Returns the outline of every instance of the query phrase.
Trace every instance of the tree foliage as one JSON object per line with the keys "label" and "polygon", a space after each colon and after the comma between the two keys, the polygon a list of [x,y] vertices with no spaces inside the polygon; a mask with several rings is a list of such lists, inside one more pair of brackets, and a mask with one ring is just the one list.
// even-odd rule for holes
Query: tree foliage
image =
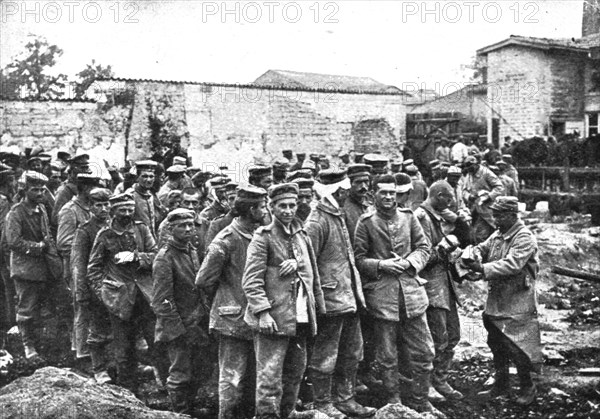
{"label": "tree foliage", "polygon": [[57,45],[50,45],[44,37],[32,36],[32,40],[27,43],[23,52],[13,59],[0,73],[1,89],[1,95],[13,98],[23,97],[37,99],[52,99],[59,98],[64,95],[67,78],[65,74],[51,75],[47,71],[56,64],[56,59],[64,53]]}
{"label": "tree foliage", "polygon": [[104,68],[101,64],[96,64],[95,60],[92,60],[91,64],[88,64],[85,69],[76,74],[79,79],[75,86],[75,98],[84,98],[86,93],[89,88],[97,79],[114,77],[114,74],[110,65]]}

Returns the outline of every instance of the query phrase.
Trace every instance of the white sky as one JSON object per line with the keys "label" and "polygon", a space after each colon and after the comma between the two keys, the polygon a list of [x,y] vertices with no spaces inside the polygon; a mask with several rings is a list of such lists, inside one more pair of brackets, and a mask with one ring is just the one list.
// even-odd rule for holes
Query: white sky
{"label": "white sky", "polygon": [[[125,1],[49,1],[27,2],[0,0],[0,66],[5,67],[14,55],[21,51],[29,33],[42,35],[65,51],[55,69],[72,77],[94,59],[104,65],[111,65],[117,76],[122,77],[238,83],[249,83],[269,69],[277,69],[371,77],[381,82],[401,87],[413,82],[442,93],[445,85],[466,82],[463,64],[469,64],[477,49],[502,40],[513,34],[550,38],[581,37],[582,2],[577,0],[559,1],[351,1],[258,1],[254,2],[192,1],[133,2]],[[232,14],[224,14],[225,8],[232,10]]]}

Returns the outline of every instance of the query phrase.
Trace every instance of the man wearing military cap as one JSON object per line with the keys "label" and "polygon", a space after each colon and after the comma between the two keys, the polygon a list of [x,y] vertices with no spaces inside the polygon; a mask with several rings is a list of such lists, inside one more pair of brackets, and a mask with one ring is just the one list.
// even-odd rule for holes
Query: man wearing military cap
{"label": "man wearing military cap", "polygon": [[387,166],[389,159],[380,154],[372,153],[364,156],[364,163],[372,166],[372,172],[373,176],[376,176],[386,174],[388,170]]}
{"label": "man wearing military cap", "polygon": [[307,169],[298,169],[300,170],[293,171],[288,173],[286,179],[287,182],[291,182],[297,179],[313,179],[313,174],[311,170]]}
{"label": "man wearing military cap", "polygon": [[178,208],[169,213],[166,220],[170,224],[171,236],[166,245],[160,249],[153,263],[152,275],[153,279],[152,298],[152,307],[157,318],[156,325],[156,341],[167,343],[170,364],[169,373],[166,383],[173,412],[188,414],[192,413],[194,399],[202,381],[207,379],[206,374],[202,374],[203,349],[208,343],[208,336],[200,323],[208,314],[204,296],[194,283],[195,274],[201,267],[196,251],[191,242],[194,225],[195,213],[189,209]]}
{"label": "man wearing military cap", "polygon": [[60,211],[58,216],[57,247],[63,262],[63,278],[66,284],[69,286],[72,293],[74,317],[73,318],[72,349],[76,351],[77,358],[90,356],[86,345],[87,335],[87,320],[75,298],[75,288],[72,281],[70,259],[73,241],[76,231],[79,227],[91,218],[89,192],[100,185],[100,177],[91,174],[79,173],[76,178],[77,190],[77,195],[70,200]]}
{"label": "man wearing military cap", "polygon": [[310,239],[295,215],[297,207],[298,185],[291,183],[272,186],[269,190],[270,205],[273,215],[273,220],[270,225],[258,228],[248,248],[246,264],[242,281],[242,286],[248,302],[244,319],[254,331],[254,345],[256,353],[257,386],[256,395],[256,418],[288,417],[296,405],[300,385],[306,366],[306,337],[317,334],[317,314],[325,314],[325,306],[316,261]]}
{"label": "man wearing military cap", "polygon": [[354,155],[354,163],[356,164],[360,164],[364,163],[364,159],[365,153],[359,152],[355,152]]}
{"label": "man wearing military cap", "polygon": [[314,198],[314,194],[313,187],[315,182],[311,178],[296,178],[290,181],[297,184],[299,189],[298,200],[298,207],[296,212],[296,216],[303,222],[305,222],[313,208]]}
{"label": "man wearing military cap", "polygon": [[539,271],[538,248],[536,238],[518,217],[518,201],[516,197],[499,196],[491,207],[497,230],[486,241],[474,247],[473,256],[462,260],[471,270],[481,273],[483,279],[489,283],[489,288],[486,305],[483,315],[484,325],[488,332],[488,343],[493,355],[495,371],[495,383],[491,390],[480,393],[478,395],[493,398],[508,394],[510,390],[509,365],[510,361],[515,363],[520,383],[520,394],[515,403],[522,405],[529,405],[534,401],[536,394],[536,387],[531,378],[531,371],[539,372],[543,359],[541,349],[540,332],[537,311],[535,280]]}
{"label": "man wearing military cap", "polygon": [[[227,186],[231,181],[231,179],[225,176],[216,176],[209,181],[211,189],[209,194],[212,201],[201,213],[200,215],[209,222],[218,217],[227,213],[230,210],[228,194],[230,197],[232,193],[232,188]],[[235,187],[233,187],[233,191],[235,191]]]}
{"label": "man wearing military cap", "polygon": [[338,168],[341,170],[347,169],[347,168],[350,164],[350,154],[347,152],[343,152],[343,153],[339,155],[340,161]]}
{"label": "man wearing military cap", "polygon": [[248,180],[249,184],[258,187],[262,188],[266,191],[273,183],[273,170],[270,166],[257,165],[253,165],[248,170]]}
{"label": "man wearing military cap", "polygon": [[275,184],[284,183],[286,178],[287,173],[290,165],[287,161],[283,161],[279,159],[274,162],[272,166],[273,172],[273,183]]}
{"label": "man wearing military cap", "polygon": [[424,287],[425,281],[420,279],[418,275],[429,258],[430,248],[419,221],[410,209],[399,208],[396,202],[397,186],[393,175],[383,175],[374,180],[376,210],[361,217],[356,228],[354,246],[357,266],[361,275],[367,308],[375,319],[374,323],[376,359],[389,403],[400,403],[398,376],[398,338],[401,338],[406,348],[412,377],[410,396],[405,404],[419,412],[437,412],[427,399],[434,355],[433,343],[427,323],[425,312],[428,304],[427,295]]}
{"label": "man wearing military cap", "polygon": [[234,182],[229,182],[226,186],[226,192],[229,209],[227,213],[219,216],[210,221],[206,234],[205,239],[205,243],[206,247],[211,243],[214,238],[218,233],[232,222],[235,217],[234,203],[237,195],[236,191],[237,191],[238,184]]}
{"label": "man wearing military cap", "polygon": [[164,155],[162,163],[165,169],[167,169],[174,164],[174,159],[178,157],[183,158],[183,164],[187,166],[191,165],[191,160],[188,156],[187,150],[181,147],[181,137],[172,137],[170,147]]}
{"label": "man wearing military cap", "polygon": [[51,223],[54,228],[58,228],[58,215],[63,206],[73,198],[77,193],[77,182],[76,184],[77,175],[81,173],[89,173],[89,154],[81,154],[74,157],[68,161],[70,167],[67,169],[68,177],[64,184],[59,187],[56,193],[54,205],[51,217]]}
{"label": "man wearing military cap", "polygon": [[287,163],[290,165],[291,165],[293,158],[293,150],[289,149],[285,149],[283,150],[282,151],[282,155],[285,160],[286,158]]}
{"label": "man wearing military cap", "polygon": [[391,162],[391,173],[394,174],[400,172],[402,168],[402,161],[397,159],[396,159]]}
{"label": "man wearing military cap", "polygon": [[295,171],[301,169],[305,160],[306,157],[306,153],[296,153],[297,161],[290,167],[290,171]]}
{"label": "man wearing military cap", "polygon": [[38,358],[36,328],[41,326],[40,308],[45,301],[52,310],[56,307],[56,300],[60,299],[60,278],[54,278],[46,259],[46,255],[56,255],[56,246],[51,235],[47,213],[43,205],[44,193],[48,178],[39,172],[28,171],[23,174],[24,182],[24,197],[19,203],[15,204],[6,216],[5,232],[7,245],[11,252],[10,257],[10,277],[14,281],[17,297],[16,319],[20,330],[26,357],[28,359]]}
{"label": "man wearing military cap", "polygon": [[491,211],[490,206],[498,196],[504,195],[504,187],[499,178],[486,167],[479,164],[474,156],[468,156],[463,163],[463,169],[467,174],[460,179],[458,189],[464,203],[470,210],[473,220],[473,232],[476,243],[480,243],[486,239],[491,235],[495,228],[494,220]]}
{"label": "man wearing military cap", "polygon": [[242,286],[242,278],[249,244],[256,229],[263,224],[268,213],[266,201],[267,193],[264,189],[252,186],[238,188],[234,206],[237,217],[212,240],[202,265],[196,276],[196,286],[212,293],[216,288],[210,313],[210,331],[218,336],[219,344],[219,419],[234,419],[245,417],[249,406],[254,407],[253,383],[256,377],[250,376],[255,359],[253,341],[253,332],[243,320],[247,302]]}
{"label": "man wearing military cap", "polygon": [[167,211],[153,191],[154,184],[155,185],[157,162],[150,160],[142,160],[135,163],[135,167],[137,179],[135,184],[128,191],[133,197],[135,204],[134,220],[144,223],[149,228],[153,238],[157,239],[157,230]]}
{"label": "man wearing military cap", "polygon": [[[404,168],[404,173],[402,174],[408,175],[411,181],[412,187],[409,192],[408,196],[408,200],[404,204],[404,206],[413,210],[417,208],[427,198],[428,192],[428,188],[426,183],[419,176],[419,171],[416,165],[410,164]],[[395,178],[398,180],[398,177]]]}
{"label": "man wearing military cap", "polygon": [[502,159],[506,164],[507,166],[505,170],[504,168],[504,174],[512,178],[517,186],[518,189],[520,184],[519,181],[518,172],[514,165],[513,164],[513,159],[511,154],[504,154],[503,156],[502,154]]}
{"label": "man wearing military cap", "polygon": [[[96,235],[102,229],[108,226],[110,218],[109,211],[110,207],[109,200],[111,196],[110,190],[102,188],[93,188],[88,195],[91,216],[89,220],[78,227],[75,233],[71,248],[70,262],[74,296],[75,296],[75,306],[80,310],[80,318],[87,319],[88,332],[86,341],[92,363],[92,368],[96,382],[101,385],[113,381],[107,371],[108,363],[108,357],[106,351],[111,331],[109,314],[102,302],[91,289],[87,276],[87,267]],[[79,329],[75,328],[77,339],[82,335],[77,335]]]}
{"label": "man wearing military cap", "polygon": [[348,195],[348,199],[344,202],[343,207],[345,215],[345,219],[350,237],[351,243],[354,243],[354,235],[357,223],[359,218],[370,209],[371,205],[368,199],[368,195],[371,184],[371,166],[366,164],[353,164],[348,167],[347,171],[347,175],[350,181],[351,185]]}
{"label": "man wearing military cap", "polygon": [[175,190],[181,190],[185,188],[193,186],[191,180],[187,177],[186,172],[186,167],[182,165],[176,164],[178,165],[173,165],[166,169],[167,177],[167,182],[162,186],[157,194],[157,196],[163,206],[167,206],[166,203],[166,199],[170,191]]}
{"label": "man wearing military cap", "polygon": [[351,186],[345,170],[330,169],[321,171],[319,177],[321,198],[306,223],[306,228],[314,248],[326,307],[326,314],[318,319],[318,329],[308,366],[308,374],[313,386],[315,408],[333,419],[341,419],[347,416],[358,417],[367,417],[375,414],[375,409],[362,406],[355,399],[355,384],[359,361],[362,359],[363,343],[358,312],[359,306],[366,309],[360,276],[355,265],[351,241],[341,208],[344,204]]}
{"label": "man wearing military cap", "polygon": [[114,357],[117,364],[118,384],[136,393],[138,388],[137,363],[135,344],[139,330],[147,343],[154,367],[158,370],[158,378],[162,380],[165,370],[154,342],[154,331],[156,319],[150,305],[152,292],[152,266],[157,250],[154,239],[149,227],[144,223],[134,219],[136,204],[133,196],[129,192],[111,197],[110,202],[112,219],[109,226],[99,231],[94,243],[88,265],[88,278],[92,289],[103,302],[110,314],[114,342],[113,343]]}
{"label": "man wearing military cap", "polygon": [[501,159],[497,160],[496,165],[500,171],[498,173],[494,172],[499,177],[503,184],[505,188],[506,195],[511,196],[518,196],[519,192],[519,186],[512,177],[507,174],[508,168],[508,163]]}

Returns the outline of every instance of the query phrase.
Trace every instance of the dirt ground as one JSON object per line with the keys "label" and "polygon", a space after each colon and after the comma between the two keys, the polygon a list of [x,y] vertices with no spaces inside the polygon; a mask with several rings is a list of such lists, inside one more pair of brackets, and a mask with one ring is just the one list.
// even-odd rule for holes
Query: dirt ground
{"label": "dirt ground", "polygon": [[[541,272],[536,284],[538,290],[539,310],[545,358],[544,370],[536,379],[539,389],[537,400],[527,408],[516,407],[510,398],[487,403],[477,399],[476,395],[492,375],[491,354],[486,344],[486,333],[481,320],[486,291],[483,283],[467,283],[461,287],[465,302],[461,310],[462,339],[458,347],[450,381],[454,386],[465,394],[465,399],[457,402],[443,402],[436,406],[450,418],[470,419],[476,418],[600,418],[600,375],[583,375],[579,370],[583,368],[600,368],[600,284],[563,277],[550,272],[551,266],[558,265],[600,274],[600,239],[589,226],[589,218],[577,216],[551,220],[533,213],[526,221],[536,234],[540,249]],[[48,364],[89,374],[89,363],[75,360],[64,343],[69,341],[66,332],[62,330],[59,334],[58,346],[50,336],[41,352],[47,354]],[[25,361],[18,337],[12,336],[7,340],[6,349],[14,356],[14,363],[0,371],[0,388],[18,377],[31,375],[37,366]],[[152,376],[148,374],[142,390],[142,401],[154,409],[168,410],[169,406],[166,391],[158,387]],[[203,407],[207,419],[216,417],[217,398],[215,381],[211,380],[200,392],[197,401]],[[369,393],[359,395],[359,401],[378,408],[385,403],[379,396],[382,392],[375,389]],[[519,389],[515,372],[511,368],[514,393]]]}

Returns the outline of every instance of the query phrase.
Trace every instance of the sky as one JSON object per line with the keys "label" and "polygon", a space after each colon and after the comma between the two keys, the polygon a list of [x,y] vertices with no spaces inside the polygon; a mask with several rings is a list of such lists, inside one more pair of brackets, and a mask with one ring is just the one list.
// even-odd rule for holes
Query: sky
{"label": "sky", "polygon": [[94,59],[103,65],[110,65],[118,77],[207,82],[250,83],[269,69],[275,69],[369,77],[381,82],[409,90],[419,88],[434,89],[440,94],[467,82],[470,71],[463,66],[471,63],[476,50],[514,35],[554,38],[576,38],[581,36],[582,1],[518,1],[514,0],[494,1],[268,1],[243,2],[235,1],[14,1],[0,0],[0,67],[4,67],[22,50],[30,34],[42,35],[65,51],[53,70],[72,77]]}

